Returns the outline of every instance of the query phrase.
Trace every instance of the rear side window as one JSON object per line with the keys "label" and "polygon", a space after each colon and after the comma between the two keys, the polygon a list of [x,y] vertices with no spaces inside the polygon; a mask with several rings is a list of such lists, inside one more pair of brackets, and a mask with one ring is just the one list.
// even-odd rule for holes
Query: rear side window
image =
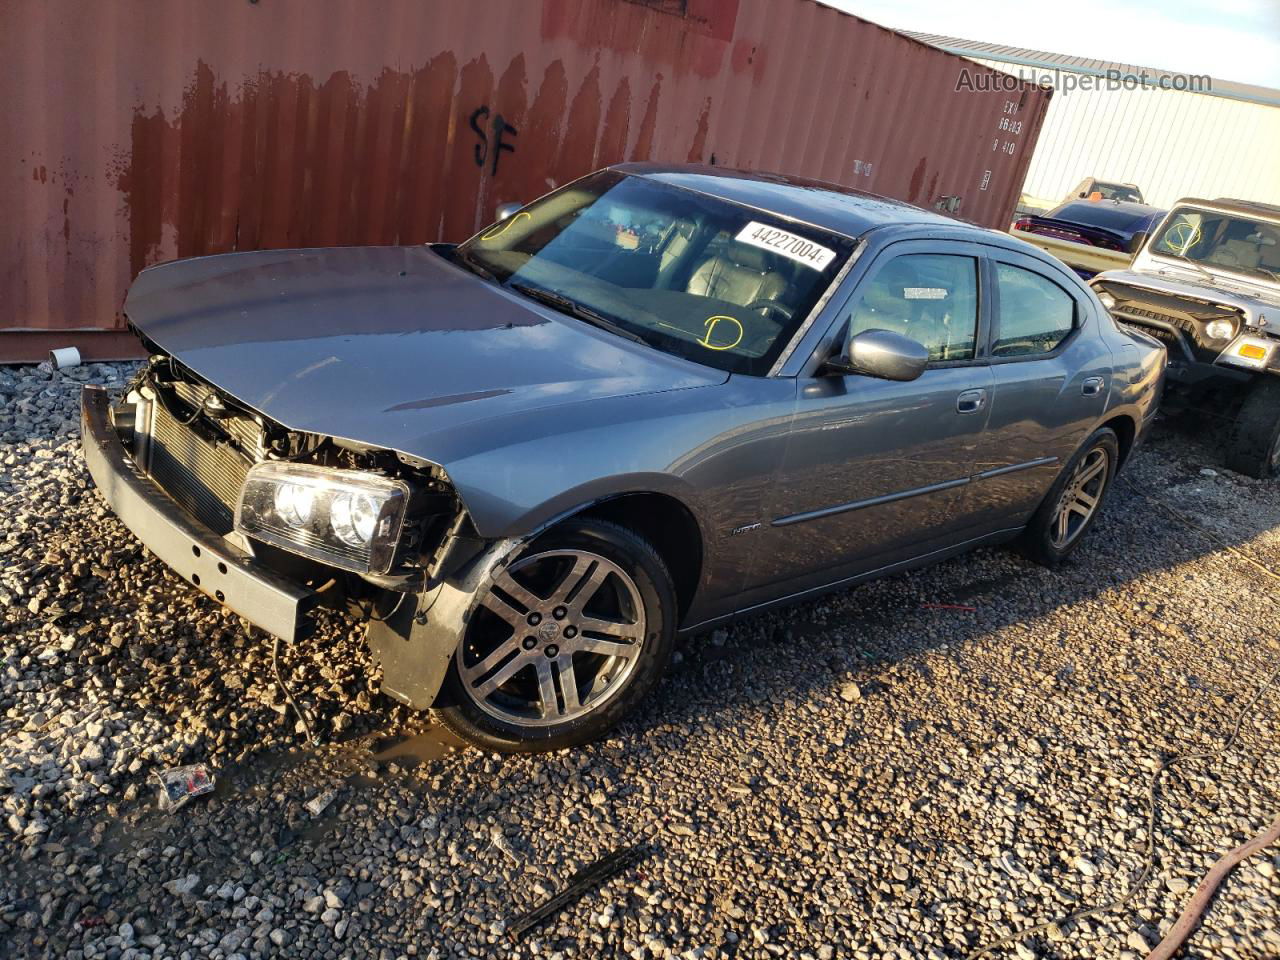
{"label": "rear side window", "polygon": [[906,254],[889,261],[869,280],[861,286],[859,297],[850,317],[850,333],[855,334],[874,329],[890,330],[910,338],[927,347],[931,362],[969,360],[974,357],[977,321],[977,261],[971,257],[946,254]]}
{"label": "rear side window", "polygon": [[1052,352],[1070,335],[1075,325],[1076,305],[1074,298],[1055,283],[1036,273],[1000,262],[996,266],[999,307],[999,319],[992,357],[1034,357]]}

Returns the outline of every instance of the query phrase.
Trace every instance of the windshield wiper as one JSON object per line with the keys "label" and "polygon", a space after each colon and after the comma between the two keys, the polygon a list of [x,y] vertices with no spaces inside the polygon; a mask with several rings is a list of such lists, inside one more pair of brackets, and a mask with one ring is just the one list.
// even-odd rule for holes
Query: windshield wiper
{"label": "windshield wiper", "polygon": [[[1220,278],[1215,275],[1197,262],[1184,257],[1178,258],[1180,264],[1185,264],[1191,267],[1197,271],[1203,276],[1213,282],[1219,282]],[[1157,272],[1168,276],[1168,271],[1162,269]]]}
{"label": "windshield wiper", "polygon": [[472,272],[491,282],[501,285],[501,281],[494,272],[468,253],[464,253],[459,249],[454,249],[452,259]]}
{"label": "windshield wiper", "polygon": [[563,295],[547,289],[528,284],[514,283],[509,287],[525,296],[612,333],[637,343],[649,345],[644,338],[594,310]]}

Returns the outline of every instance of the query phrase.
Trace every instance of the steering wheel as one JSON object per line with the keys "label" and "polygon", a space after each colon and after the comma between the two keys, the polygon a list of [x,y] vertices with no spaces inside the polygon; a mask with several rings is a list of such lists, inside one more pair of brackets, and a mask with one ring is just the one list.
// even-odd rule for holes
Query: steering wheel
{"label": "steering wheel", "polygon": [[774,300],[765,298],[760,298],[748,303],[743,309],[747,311],[753,311],[759,309],[764,309],[766,317],[770,311],[781,315],[784,321],[790,321],[794,315],[794,311],[782,304]]}

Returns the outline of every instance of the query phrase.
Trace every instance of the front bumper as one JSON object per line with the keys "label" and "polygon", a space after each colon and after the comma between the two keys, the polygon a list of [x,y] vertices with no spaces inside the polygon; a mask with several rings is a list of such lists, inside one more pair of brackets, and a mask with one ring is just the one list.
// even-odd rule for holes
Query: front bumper
{"label": "front bumper", "polygon": [[83,389],[81,403],[82,449],[88,468],[102,495],[123,523],[164,563],[208,595],[263,630],[288,641],[300,635],[306,614],[317,598],[315,593],[262,567],[253,558],[187,515],[137,468],[112,425],[108,393],[102,388],[90,385]]}

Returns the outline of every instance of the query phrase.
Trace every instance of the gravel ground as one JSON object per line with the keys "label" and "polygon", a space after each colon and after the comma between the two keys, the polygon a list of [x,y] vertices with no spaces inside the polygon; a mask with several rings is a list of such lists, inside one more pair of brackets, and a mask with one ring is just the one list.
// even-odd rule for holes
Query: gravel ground
{"label": "gravel ground", "polygon": [[[995,549],[768,615],[692,640],[645,710],[609,741],[547,758],[504,758],[451,746],[419,716],[383,698],[352,624],[337,617],[285,656],[286,671],[314,712],[325,745],[308,751],[270,676],[269,645],[165,571],[111,516],[91,488],[75,443],[77,388],[82,381],[121,383],[128,367],[95,364],[63,374],[0,367],[0,951],[0,955],[113,957],[400,956],[960,958],[985,941],[1127,891],[1145,859],[1148,780],[1161,756],[1221,747],[1237,714],[1280,661],[1280,601],[1275,582],[1197,528],[1171,519],[1156,503],[1171,503],[1238,550],[1280,569],[1280,486],[1226,472],[1206,430],[1161,428],[1127,473],[1076,561],[1055,575]],[[1232,750],[1176,766],[1160,780],[1153,874],[1124,908],[997,952],[995,956],[1138,958],[1169,928],[1208,865],[1280,814],[1280,688],[1272,688],[1245,717]],[[1280,850],[1271,847],[1231,874],[1183,956],[1205,958],[1280,957]],[[589,861],[636,837],[648,842],[647,858],[513,946],[503,924]],[[218,791],[171,815],[156,809],[153,771],[200,759],[217,770]],[[317,817],[302,804],[330,787],[337,798]]]}

